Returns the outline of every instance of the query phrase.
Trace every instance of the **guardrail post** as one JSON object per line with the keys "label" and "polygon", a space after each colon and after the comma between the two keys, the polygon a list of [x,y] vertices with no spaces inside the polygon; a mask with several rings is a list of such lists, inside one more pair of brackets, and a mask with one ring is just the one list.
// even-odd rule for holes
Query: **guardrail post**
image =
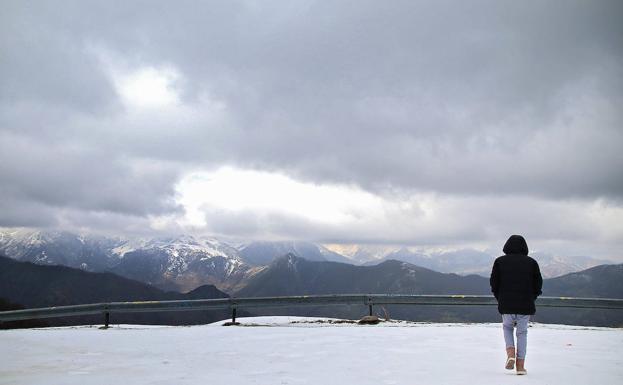
{"label": "guardrail post", "polygon": [[104,304],[103,308],[104,312],[104,327],[103,325],[102,329],[108,329],[109,327],[110,319],[110,315],[109,308],[108,304]]}
{"label": "guardrail post", "polygon": [[231,301],[230,300],[230,304],[232,312],[232,319],[230,322],[226,322],[222,325],[225,326],[235,326],[240,324],[236,321],[237,306],[235,302]]}

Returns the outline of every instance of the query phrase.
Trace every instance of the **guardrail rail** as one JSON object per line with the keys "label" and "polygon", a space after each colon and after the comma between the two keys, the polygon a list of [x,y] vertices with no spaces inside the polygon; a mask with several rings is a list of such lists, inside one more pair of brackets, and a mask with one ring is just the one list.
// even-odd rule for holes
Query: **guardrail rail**
{"label": "guardrail rail", "polygon": [[[368,306],[370,316],[374,305],[423,305],[446,306],[497,306],[497,300],[492,296],[466,295],[422,295],[378,294],[341,294],[339,295],[313,295],[278,297],[225,298],[217,299],[116,302],[63,306],[6,311],[0,312],[0,322],[72,316],[102,314],[104,318],[104,328],[108,328],[110,321],[110,314],[115,313],[159,312],[172,311],[219,310],[228,309],[232,311],[232,323],[235,323],[237,308],[244,308],[298,306],[354,305]],[[536,302],[537,307],[583,308],[597,309],[623,309],[623,299],[596,298],[552,297],[539,297]]]}

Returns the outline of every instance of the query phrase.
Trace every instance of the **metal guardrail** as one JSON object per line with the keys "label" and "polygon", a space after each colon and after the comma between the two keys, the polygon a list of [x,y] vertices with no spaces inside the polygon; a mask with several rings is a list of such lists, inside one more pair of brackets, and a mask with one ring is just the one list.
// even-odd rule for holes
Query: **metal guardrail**
{"label": "metal guardrail", "polygon": [[[8,311],[0,312],[0,322],[35,319],[100,314],[104,315],[104,327],[108,327],[111,313],[126,313],[149,312],[215,310],[228,309],[232,311],[232,322],[235,322],[237,308],[244,308],[298,306],[354,305],[367,305],[371,316],[373,305],[424,305],[447,306],[496,306],[498,301],[492,296],[464,295],[413,295],[347,294],[345,295],[322,295],[275,297],[232,298],[191,300],[117,302],[51,307]],[[600,309],[623,309],[623,299],[558,297],[542,297],[537,299],[536,306],[543,307],[583,308]]]}

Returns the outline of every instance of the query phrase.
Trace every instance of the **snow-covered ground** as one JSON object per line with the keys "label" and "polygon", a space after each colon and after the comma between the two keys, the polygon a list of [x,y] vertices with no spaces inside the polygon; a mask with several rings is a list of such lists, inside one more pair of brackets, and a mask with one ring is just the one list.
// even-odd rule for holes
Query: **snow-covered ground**
{"label": "snow-covered ground", "polygon": [[160,384],[164,385],[185,384],[219,385],[260,384],[272,385],[289,384],[341,384],[345,385],[386,384],[475,384],[483,385],[516,384],[623,384],[623,330],[535,324],[530,328],[526,376],[517,376],[503,369],[505,357],[501,326],[497,324],[423,324],[395,322],[372,326],[345,324],[319,323],[314,320],[291,317],[259,317],[239,320],[248,327],[222,327],[219,323],[203,326],[179,327],[115,326],[107,330],[90,327],[58,328],[0,331],[0,384]]}

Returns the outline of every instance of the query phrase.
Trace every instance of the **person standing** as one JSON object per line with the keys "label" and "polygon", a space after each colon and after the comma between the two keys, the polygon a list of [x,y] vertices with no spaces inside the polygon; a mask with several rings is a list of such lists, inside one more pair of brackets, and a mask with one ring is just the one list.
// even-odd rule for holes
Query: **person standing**
{"label": "person standing", "polygon": [[[498,303],[498,311],[502,316],[503,328],[507,357],[505,368],[511,370],[515,368],[518,375],[526,375],[525,362],[527,344],[527,332],[530,316],[536,313],[535,300],[542,292],[542,278],[538,263],[532,258],[528,256],[528,247],[524,238],[519,235],[512,235],[506,242],[503,248],[504,255],[497,258],[494,262],[490,278],[491,289]],[[513,334],[514,329],[516,330],[517,347],[515,350],[515,342]]]}

